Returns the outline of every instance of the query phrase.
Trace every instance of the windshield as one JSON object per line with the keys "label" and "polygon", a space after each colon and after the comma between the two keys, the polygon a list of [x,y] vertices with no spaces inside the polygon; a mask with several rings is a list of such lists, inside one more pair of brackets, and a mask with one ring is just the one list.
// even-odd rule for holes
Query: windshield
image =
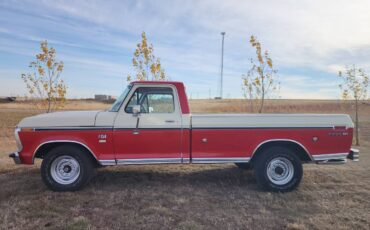
{"label": "windshield", "polygon": [[132,85],[128,85],[126,89],[124,91],[117,99],[109,110],[109,112],[118,112],[118,111],[120,108],[124,100],[132,87]]}

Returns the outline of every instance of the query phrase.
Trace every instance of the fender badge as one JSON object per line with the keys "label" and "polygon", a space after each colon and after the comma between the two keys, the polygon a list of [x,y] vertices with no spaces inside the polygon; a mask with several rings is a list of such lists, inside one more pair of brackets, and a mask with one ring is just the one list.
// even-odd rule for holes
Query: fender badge
{"label": "fender badge", "polygon": [[99,143],[106,143],[107,135],[105,134],[99,134],[98,137]]}

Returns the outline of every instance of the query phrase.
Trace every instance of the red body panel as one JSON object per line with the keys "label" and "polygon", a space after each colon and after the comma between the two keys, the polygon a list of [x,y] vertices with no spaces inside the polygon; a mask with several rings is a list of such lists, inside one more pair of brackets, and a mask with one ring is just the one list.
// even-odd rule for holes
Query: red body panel
{"label": "red body panel", "polygon": [[189,129],[184,129],[182,130],[181,145],[182,157],[185,159],[190,159],[191,157],[191,130]]}
{"label": "red body panel", "polygon": [[[113,137],[112,130],[58,130],[54,131],[33,131],[21,132],[19,133],[21,141],[22,141],[23,149],[20,156],[22,163],[27,164],[33,164],[33,156],[38,147],[42,144],[46,142],[53,141],[60,141],[64,140],[69,141],[74,141],[83,144],[89,148],[93,153],[98,160],[114,159],[113,142]],[[106,143],[100,143],[98,137],[101,133],[106,135]]]}
{"label": "red body panel", "polygon": [[137,130],[131,129],[126,129],[124,130],[118,130],[114,131],[114,135],[115,151],[116,159],[134,159],[157,158],[181,158],[181,129],[139,129],[140,134],[136,135],[132,134]]}
{"label": "red body panel", "polygon": [[[352,129],[344,130],[333,130],[332,128],[322,129],[315,129],[307,128],[298,129],[278,128],[276,129],[196,129],[192,130],[192,157],[195,158],[232,157],[250,157],[259,145],[265,141],[277,139],[284,139],[293,140],[303,145],[311,155],[317,154],[338,153],[344,153],[349,152],[352,142]],[[345,135],[337,136],[331,135],[334,133],[346,133]],[[319,138],[317,142],[312,141],[314,136]],[[203,137],[207,139],[207,143],[202,142]]]}

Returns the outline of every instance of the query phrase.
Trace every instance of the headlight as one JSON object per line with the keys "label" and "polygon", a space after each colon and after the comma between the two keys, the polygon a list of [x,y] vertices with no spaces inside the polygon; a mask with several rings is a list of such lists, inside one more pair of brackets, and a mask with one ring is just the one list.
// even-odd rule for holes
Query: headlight
{"label": "headlight", "polygon": [[20,129],[22,128],[16,127],[15,132],[15,137],[16,143],[18,150],[18,152],[21,152],[23,148],[21,141],[19,137],[19,132],[22,130]]}

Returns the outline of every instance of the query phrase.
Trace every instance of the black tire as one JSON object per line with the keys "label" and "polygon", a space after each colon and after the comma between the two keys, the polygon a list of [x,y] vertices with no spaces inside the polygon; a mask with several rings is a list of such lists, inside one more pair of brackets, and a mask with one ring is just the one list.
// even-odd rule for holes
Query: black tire
{"label": "black tire", "polygon": [[265,150],[259,155],[254,164],[254,171],[256,179],[258,183],[263,189],[276,192],[287,192],[292,190],[296,188],[299,184],[302,178],[303,170],[301,161],[293,151],[289,149],[284,147],[280,147],[276,146]]}
{"label": "black tire", "polygon": [[[75,191],[81,189],[84,185],[88,183],[95,174],[94,162],[88,154],[90,154],[77,146],[66,145],[62,145],[54,148],[47,153],[42,162],[41,169],[41,176],[43,181],[47,187],[54,191]],[[61,169],[63,165],[63,170],[57,170],[56,171],[57,165]],[[62,178],[61,173],[63,176],[67,175],[67,177]],[[68,176],[72,174],[74,176]],[[68,181],[68,177],[72,177],[69,179]]]}
{"label": "black tire", "polygon": [[246,170],[251,170],[252,168],[251,164],[249,163],[235,163],[235,164],[239,169]]}

